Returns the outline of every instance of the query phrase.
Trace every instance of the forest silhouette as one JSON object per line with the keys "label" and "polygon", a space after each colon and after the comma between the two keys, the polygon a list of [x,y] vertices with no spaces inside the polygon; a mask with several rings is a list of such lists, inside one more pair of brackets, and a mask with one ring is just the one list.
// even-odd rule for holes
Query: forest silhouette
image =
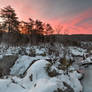
{"label": "forest silhouette", "polygon": [[[32,45],[37,44],[35,45],[39,44],[43,43],[43,44],[47,43],[51,43],[51,44],[55,42],[57,43],[59,43],[57,42],[62,43],[66,45],[68,44],[72,45],[76,45],[78,46],[80,45],[80,41],[83,40],[91,41],[92,35],[67,35],[63,34],[65,35],[60,34],[60,30],[61,31],[63,30],[59,27],[56,28],[58,29],[53,29],[51,25],[47,23],[45,23],[40,20],[34,20],[31,18],[30,17],[28,22],[22,21],[24,20],[20,21],[19,20],[19,19],[16,14],[15,10],[9,5],[10,6],[7,6],[1,9],[0,13],[0,17],[2,20],[2,22],[0,24],[0,43],[5,43],[9,45],[25,45],[30,44]],[[56,32],[57,30],[57,34],[53,34],[55,30]]]}

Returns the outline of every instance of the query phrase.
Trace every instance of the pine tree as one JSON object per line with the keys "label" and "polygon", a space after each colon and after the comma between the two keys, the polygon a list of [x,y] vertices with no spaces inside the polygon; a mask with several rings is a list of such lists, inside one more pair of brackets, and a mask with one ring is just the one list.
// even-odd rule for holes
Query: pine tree
{"label": "pine tree", "polygon": [[53,33],[53,29],[50,24],[46,24],[46,33],[45,31],[46,35],[51,35]]}
{"label": "pine tree", "polygon": [[35,27],[36,25],[35,30],[36,30],[38,35],[43,35],[44,33],[43,22],[38,20],[35,21]]}
{"label": "pine tree", "polygon": [[2,14],[0,16],[3,20],[2,28],[4,31],[11,32],[16,32],[17,31],[18,33],[18,28],[19,24],[18,17],[17,17],[14,9],[12,8],[10,7],[12,6],[8,6],[6,7],[0,10],[2,11],[0,13]]}
{"label": "pine tree", "polygon": [[10,44],[9,43],[14,45],[18,43],[20,39],[19,25],[18,17],[17,17],[14,9],[12,8],[10,7],[12,6],[8,6],[3,8],[2,8],[0,13],[0,17],[1,17],[3,21],[1,27],[2,31],[6,33],[4,34],[3,35],[3,39],[6,43]]}

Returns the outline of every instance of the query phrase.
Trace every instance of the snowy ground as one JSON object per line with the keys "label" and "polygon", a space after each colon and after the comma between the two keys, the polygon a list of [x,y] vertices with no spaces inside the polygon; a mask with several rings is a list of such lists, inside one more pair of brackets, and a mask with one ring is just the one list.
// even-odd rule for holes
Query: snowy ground
{"label": "snowy ground", "polygon": [[[46,69],[45,69],[47,64],[49,64],[49,62],[44,60],[40,60],[36,62],[27,70],[27,73],[25,77],[23,78],[13,77],[11,76],[10,75],[8,79],[1,79],[0,82],[0,92],[12,92],[10,91],[17,92],[53,92],[58,89],[58,88],[63,90],[63,91],[67,89],[72,90],[72,88],[74,89],[74,92],[80,92],[78,91],[82,90],[82,87],[78,79],[79,79],[81,75],[79,74],[75,71],[70,73],[69,76],[63,73],[65,72],[61,70],[58,72],[62,73],[56,77],[49,77],[46,71]],[[68,83],[66,84],[71,86],[70,87],[66,86],[65,86],[63,82]],[[17,90],[13,91],[14,87]],[[72,92],[73,92],[73,91],[70,91]]]}
{"label": "snowy ground", "polygon": [[[24,47],[12,47],[2,46],[1,44],[0,49],[0,58],[1,60],[4,56],[11,55],[17,55],[18,57],[18,58],[15,63],[10,69],[10,75],[4,77],[0,79],[0,92],[78,92],[82,91],[83,88],[85,89],[87,85],[84,85],[88,78],[92,81],[91,78],[92,75],[86,78],[86,75],[83,82],[83,87],[82,86],[79,79],[82,77],[82,72],[83,74],[81,67],[80,69],[80,65],[84,64],[88,63],[87,64],[92,62],[92,56],[90,55],[86,57],[86,54],[88,54],[86,49],[84,49],[77,47],[72,47],[64,48],[63,45],[59,45],[61,46],[60,48],[56,47],[54,50],[56,51],[54,52],[59,52],[59,54],[53,52],[55,51],[51,50],[51,52],[48,52],[48,46],[44,48],[44,47],[37,46],[31,47],[30,46]],[[58,68],[58,67],[60,64],[60,62],[58,62],[59,59],[64,56],[64,52],[65,50],[67,54],[66,55],[67,60],[71,59],[71,60],[75,63],[68,68],[68,73],[64,70]],[[53,72],[58,74],[52,77],[48,75],[48,68],[47,68],[51,63],[52,62],[48,60],[52,60],[53,64],[50,66],[50,72],[52,73],[51,71],[55,71]],[[90,69],[89,71],[87,71],[88,74],[92,74]],[[92,82],[89,82],[89,84],[90,86]],[[90,91],[83,91],[86,92],[92,92]],[[85,59],[83,61],[83,55]],[[77,58],[79,59],[76,59]]]}

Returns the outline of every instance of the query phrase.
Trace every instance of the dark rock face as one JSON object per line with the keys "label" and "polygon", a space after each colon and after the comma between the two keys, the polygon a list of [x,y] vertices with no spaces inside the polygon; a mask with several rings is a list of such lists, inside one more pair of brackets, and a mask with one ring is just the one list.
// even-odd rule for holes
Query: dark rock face
{"label": "dark rock face", "polygon": [[9,75],[10,69],[15,63],[18,58],[18,56],[12,55],[7,55],[9,56],[5,56],[1,59],[0,60],[0,77],[3,77],[5,75]]}

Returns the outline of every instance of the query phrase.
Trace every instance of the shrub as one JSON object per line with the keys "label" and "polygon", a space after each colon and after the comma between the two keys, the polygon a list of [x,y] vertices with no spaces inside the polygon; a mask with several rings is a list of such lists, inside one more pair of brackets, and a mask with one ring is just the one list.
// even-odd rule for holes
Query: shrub
{"label": "shrub", "polygon": [[48,65],[47,63],[46,70],[47,72],[50,77],[54,77],[60,74],[54,69],[51,69],[51,68],[53,64],[49,63]]}
{"label": "shrub", "polygon": [[46,56],[46,52],[45,52],[39,55],[43,56]]}
{"label": "shrub", "polygon": [[63,82],[63,83],[66,88],[67,89],[63,90],[59,88],[56,88],[58,89],[53,92],[74,92],[73,88],[72,88],[65,82]]}
{"label": "shrub", "polygon": [[35,57],[36,56],[36,52],[35,49],[30,49],[30,52],[29,56]]}
{"label": "shrub", "polygon": [[62,89],[58,88],[56,88],[58,89],[53,92],[64,92]]}
{"label": "shrub", "polygon": [[22,55],[27,55],[26,49],[25,48],[21,48],[21,51],[20,49],[18,53]]}
{"label": "shrub", "polygon": [[66,60],[65,56],[64,58],[62,58],[59,60],[60,64],[59,63],[58,69],[67,70],[68,68],[72,63],[72,61],[70,60]]}

